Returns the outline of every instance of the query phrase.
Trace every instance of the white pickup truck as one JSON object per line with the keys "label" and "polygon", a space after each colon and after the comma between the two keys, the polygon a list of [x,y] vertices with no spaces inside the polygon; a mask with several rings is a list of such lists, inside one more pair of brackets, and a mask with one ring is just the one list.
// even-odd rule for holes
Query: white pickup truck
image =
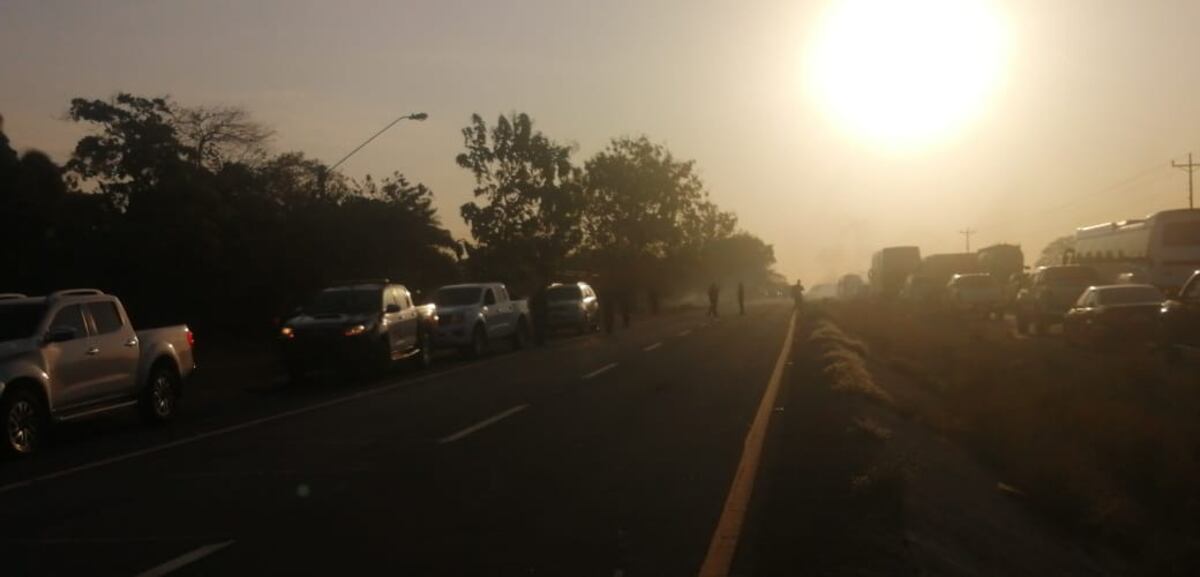
{"label": "white pickup truck", "polygon": [[119,299],[94,289],[75,289],[56,292],[41,298],[9,293],[0,296],[0,419],[3,425],[3,440],[0,452],[15,456],[33,453],[44,439],[48,426],[54,423],[83,418],[122,408],[137,406],[146,422],[164,422],[174,417],[184,381],[194,369],[193,336],[188,326],[180,325],[135,332]]}
{"label": "white pickup truck", "polygon": [[435,340],[435,346],[458,348],[464,355],[474,357],[486,352],[491,342],[508,339],[516,349],[524,348],[530,334],[531,321],[528,302],[524,300],[512,300],[504,283],[476,283],[444,286],[436,292],[434,299],[439,320]]}

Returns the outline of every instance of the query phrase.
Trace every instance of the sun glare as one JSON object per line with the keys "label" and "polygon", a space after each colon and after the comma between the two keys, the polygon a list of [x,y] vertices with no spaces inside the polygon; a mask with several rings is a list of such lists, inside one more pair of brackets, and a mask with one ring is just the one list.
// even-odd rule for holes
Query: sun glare
{"label": "sun glare", "polygon": [[1000,81],[1004,66],[1005,40],[999,16],[986,0],[839,0],[829,9],[808,51],[808,87],[835,122],[860,136],[884,145],[903,147],[917,145],[950,134],[979,113]]}

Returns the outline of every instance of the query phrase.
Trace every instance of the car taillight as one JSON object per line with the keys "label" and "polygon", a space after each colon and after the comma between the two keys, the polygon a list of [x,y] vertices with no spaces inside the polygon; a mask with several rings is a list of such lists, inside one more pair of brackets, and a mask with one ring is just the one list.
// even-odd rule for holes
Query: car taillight
{"label": "car taillight", "polygon": [[189,329],[185,329],[186,339],[187,343],[189,347],[194,347],[195,341],[194,333]]}

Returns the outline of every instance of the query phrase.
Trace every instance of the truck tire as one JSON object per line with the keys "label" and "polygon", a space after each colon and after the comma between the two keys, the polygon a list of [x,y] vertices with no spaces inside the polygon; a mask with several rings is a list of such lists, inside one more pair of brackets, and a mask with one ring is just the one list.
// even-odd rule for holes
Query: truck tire
{"label": "truck tire", "polygon": [[417,350],[413,362],[416,369],[422,369],[427,368],[432,365],[433,359],[433,346],[432,339],[428,332],[424,330],[419,330],[417,336]]}
{"label": "truck tire", "polygon": [[16,388],[9,391],[0,402],[0,417],[3,421],[4,442],[2,452],[5,457],[15,458],[34,454],[42,444],[48,430],[49,419],[46,414],[46,409],[40,397],[34,392],[25,388]]}
{"label": "truck tire", "polygon": [[391,340],[386,336],[380,339],[374,350],[370,351],[369,371],[373,377],[387,374],[392,367],[393,361]]}
{"label": "truck tire", "polygon": [[1028,317],[1024,314],[1019,312],[1015,316],[1017,330],[1019,334],[1026,335],[1030,332],[1030,325]]}
{"label": "truck tire", "polygon": [[146,383],[139,398],[139,408],[143,421],[149,424],[165,423],[173,419],[176,415],[181,386],[178,374],[170,364],[163,362],[155,364],[151,370]]}
{"label": "truck tire", "polygon": [[521,350],[525,348],[529,335],[529,326],[527,321],[523,317],[519,319],[517,327],[511,338],[511,342],[513,350]]}
{"label": "truck tire", "polygon": [[471,343],[464,347],[461,352],[468,358],[476,358],[480,357],[487,351],[488,345],[488,341],[486,331],[482,325],[476,325],[472,332],[472,336]]}

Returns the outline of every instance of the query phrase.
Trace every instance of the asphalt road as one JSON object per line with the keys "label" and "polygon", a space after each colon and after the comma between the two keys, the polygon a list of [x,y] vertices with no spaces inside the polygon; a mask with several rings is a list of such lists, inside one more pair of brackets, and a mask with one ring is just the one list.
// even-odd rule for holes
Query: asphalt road
{"label": "asphalt road", "polygon": [[35,459],[0,465],[0,575],[163,575],[303,574],[320,575],[696,575],[704,561],[743,451],[743,442],[778,359],[790,321],[790,306],[777,302],[753,305],[744,317],[729,314],[711,322],[699,310],[638,322],[632,330],[553,341],[549,346],[514,353],[503,350],[478,361],[443,361],[433,370],[359,384],[318,383],[295,389],[268,382],[190,391],[184,417],[166,429],[145,430],[126,417],[116,417],[63,430],[56,445]]}

